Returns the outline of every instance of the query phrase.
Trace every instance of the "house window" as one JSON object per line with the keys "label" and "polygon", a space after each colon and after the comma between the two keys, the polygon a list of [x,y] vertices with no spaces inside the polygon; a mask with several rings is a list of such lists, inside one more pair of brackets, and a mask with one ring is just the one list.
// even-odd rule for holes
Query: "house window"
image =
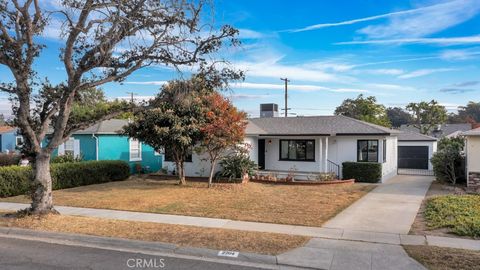
{"label": "house window", "polygon": [[357,161],[360,162],[378,162],[378,147],[379,141],[377,140],[358,140],[357,143]]}
{"label": "house window", "polygon": [[315,161],[315,140],[280,140],[280,160],[285,161]]}
{"label": "house window", "polygon": [[16,136],[15,143],[16,141],[16,146],[18,147],[22,147],[24,143],[24,140],[22,136]]}
{"label": "house window", "polygon": [[386,163],[387,161],[387,140],[384,139],[383,142],[383,163]]}
{"label": "house window", "polygon": [[74,138],[69,138],[64,144],[64,154],[68,154],[74,156],[75,152],[74,145]]}
{"label": "house window", "polygon": [[[166,147],[164,148],[165,152],[164,161],[173,162],[175,161],[173,157],[173,153],[169,147]],[[184,160],[186,162],[192,162],[192,150],[190,150],[187,154]]]}
{"label": "house window", "polygon": [[130,139],[129,141],[129,145],[130,161],[140,161],[142,160],[141,151],[141,144],[138,140],[134,139]]}

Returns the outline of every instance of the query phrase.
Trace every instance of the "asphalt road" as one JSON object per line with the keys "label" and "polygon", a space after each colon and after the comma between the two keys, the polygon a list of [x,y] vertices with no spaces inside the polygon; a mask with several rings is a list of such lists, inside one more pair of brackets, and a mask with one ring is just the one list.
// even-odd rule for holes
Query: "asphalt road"
{"label": "asphalt road", "polygon": [[92,248],[53,244],[35,241],[4,238],[0,237],[0,269],[16,270],[17,269],[100,269],[104,270],[131,269],[216,269],[242,270],[259,269],[249,267],[212,262],[171,257],[160,257],[135,253],[123,252]]}

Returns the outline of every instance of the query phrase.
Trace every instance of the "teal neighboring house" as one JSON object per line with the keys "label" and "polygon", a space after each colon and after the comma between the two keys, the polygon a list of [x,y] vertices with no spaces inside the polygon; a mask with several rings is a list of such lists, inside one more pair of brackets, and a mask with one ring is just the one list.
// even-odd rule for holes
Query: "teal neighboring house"
{"label": "teal neighboring house", "polygon": [[163,155],[156,153],[152,147],[139,141],[120,134],[124,126],[128,124],[128,120],[110,119],[94,125],[88,128],[74,133],[71,138],[61,145],[54,151],[53,156],[62,155],[69,152],[75,156],[82,156],[84,160],[122,160],[129,163],[133,173],[136,173],[136,164],[141,164],[142,168],[146,168],[150,171],[159,171],[162,167]]}

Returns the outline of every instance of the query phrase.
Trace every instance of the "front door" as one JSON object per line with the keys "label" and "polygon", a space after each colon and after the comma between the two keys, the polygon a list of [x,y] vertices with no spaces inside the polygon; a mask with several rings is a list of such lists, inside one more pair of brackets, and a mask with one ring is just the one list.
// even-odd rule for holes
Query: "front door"
{"label": "front door", "polygon": [[265,139],[259,139],[258,142],[258,165],[259,169],[265,169]]}

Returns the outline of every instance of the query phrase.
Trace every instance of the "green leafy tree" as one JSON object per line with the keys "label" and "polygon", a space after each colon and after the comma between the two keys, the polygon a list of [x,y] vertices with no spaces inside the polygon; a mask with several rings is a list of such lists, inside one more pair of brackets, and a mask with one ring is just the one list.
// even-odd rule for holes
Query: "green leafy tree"
{"label": "green leafy tree", "polygon": [[186,184],[184,164],[186,157],[190,154],[195,145],[201,140],[201,128],[204,121],[204,110],[201,96],[205,94],[197,80],[193,79],[186,81],[172,81],[162,87],[161,93],[149,104],[150,109],[135,114],[135,121],[131,123],[124,128],[125,134],[148,144],[159,152],[166,147],[171,151],[173,159],[176,165],[176,170],[180,184]]}
{"label": "green leafy tree", "polygon": [[437,101],[433,100],[429,102],[423,101],[419,103],[409,103],[406,107],[407,111],[411,114],[413,121],[413,126],[419,129],[420,133],[425,134],[429,134],[433,129],[435,127],[440,124],[444,124],[448,118],[447,111],[444,106],[440,105]]}
{"label": "green leafy tree", "polygon": [[397,128],[401,126],[402,125],[411,123],[412,119],[410,114],[403,109],[399,107],[390,107],[386,109],[386,110],[388,118],[393,127]]}
{"label": "green leafy tree", "polygon": [[[75,99],[82,98],[82,92],[113,82],[121,82],[137,70],[154,65],[172,66],[176,68],[183,65],[190,66],[197,65],[201,68],[205,68],[210,55],[227,45],[237,46],[239,41],[236,37],[239,31],[226,24],[217,30],[204,23],[213,14],[209,8],[210,0],[165,1],[153,0],[133,0],[129,1],[107,0],[62,0],[55,6],[55,10],[45,10],[38,0],[0,0],[0,65],[11,72],[12,82],[0,83],[0,91],[11,95],[15,104],[13,110],[15,118],[14,124],[20,128],[33,159],[32,203],[27,213],[40,214],[53,212],[52,181],[49,164],[52,152],[75,131],[97,122],[115,117],[119,114],[115,106],[95,106],[95,112],[89,112],[83,105],[75,103]],[[36,61],[46,46],[43,42],[44,30],[49,27],[54,27],[56,20],[62,21],[62,36],[58,45],[58,54],[65,69],[63,84],[53,87],[40,87],[44,83],[34,69],[37,65]],[[53,131],[47,144],[41,144],[49,130]],[[43,102],[31,102],[36,99]]]}
{"label": "green leafy tree", "polygon": [[344,100],[342,104],[335,109],[335,115],[342,115],[364,121],[383,126],[388,127],[392,126],[388,118],[387,113],[384,105],[378,104],[376,99],[374,96],[364,97],[362,93],[355,99],[348,99]]}

